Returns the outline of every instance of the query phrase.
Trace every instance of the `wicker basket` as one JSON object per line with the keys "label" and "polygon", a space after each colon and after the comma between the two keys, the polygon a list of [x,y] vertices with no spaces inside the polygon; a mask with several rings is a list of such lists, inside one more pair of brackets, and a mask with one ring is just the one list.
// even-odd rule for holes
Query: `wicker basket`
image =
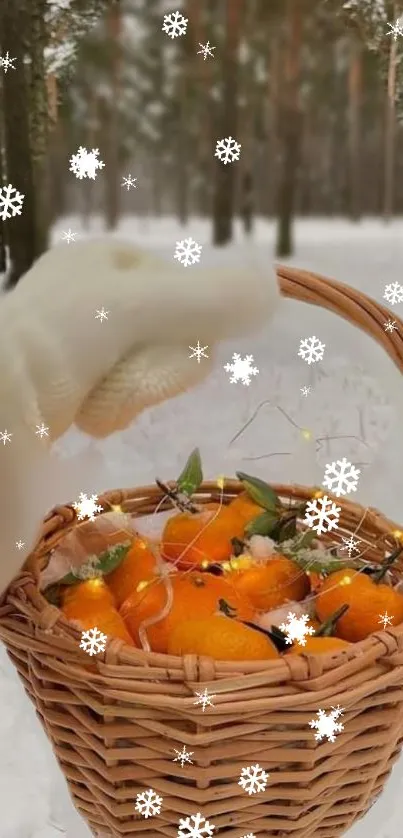
{"label": "wicker basket", "polygon": [[[72,505],[56,507],[44,521],[42,536],[21,573],[0,600],[0,635],[42,722],[66,778],[76,806],[95,836],[132,837],[194,835],[185,831],[178,833],[180,819],[199,813],[215,827],[213,834],[233,838],[249,835],[300,838],[337,838],[367,811],[380,793],[398,755],[403,737],[403,626],[377,633],[337,655],[288,657],[274,662],[229,663],[193,656],[178,658],[136,650],[116,640],[109,641],[103,654],[90,658],[78,648],[80,635],[55,607],[47,603],[38,590],[38,572],[46,566],[51,550],[77,523]],[[382,328],[389,311],[356,291],[302,271],[282,268],[278,271],[283,295],[327,307],[361,327],[381,342],[399,368],[403,369],[403,330],[386,334]],[[371,508],[364,517],[358,536],[368,549],[367,558],[378,562],[397,546],[398,526]],[[162,496],[154,486],[107,493],[99,499],[105,512],[114,504],[140,517],[154,511]],[[308,722],[321,710],[338,705],[344,708],[344,730],[333,743],[316,741]],[[270,774],[265,793],[249,795],[238,784],[242,767],[257,764]],[[164,799],[160,814],[146,819],[135,810],[135,796],[150,787]],[[336,539],[354,531],[362,517],[362,507],[340,500],[342,511]],[[282,485],[275,487],[282,498],[299,501],[311,498],[313,489]],[[215,698],[204,713],[195,703],[195,693],[206,689]],[[216,484],[203,483],[197,499],[205,503],[217,494]],[[185,745],[192,754],[193,763],[183,767],[172,758]],[[225,500],[229,500],[241,490],[237,481],[227,481]]]}

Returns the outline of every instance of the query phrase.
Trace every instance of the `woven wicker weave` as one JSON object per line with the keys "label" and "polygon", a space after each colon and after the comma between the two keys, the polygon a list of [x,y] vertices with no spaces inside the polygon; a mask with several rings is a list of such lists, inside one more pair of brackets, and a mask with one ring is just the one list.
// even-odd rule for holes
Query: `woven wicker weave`
{"label": "woven wicker weave", "polygon": [[[108,642],[105,652],[92,659],[79,649],[80,633],[38,592],[38,575],[48,562],[50,551],[77,523],[73,506],[55,507],[43,524],[42,536],[25,567],[0,601],[0,635],[47,732],[77,807],[95,836],[138,838],[178,835],[178,820],[199,812],[215,827],[214,835],[236,838],[252,833],[258,838],[269,835],[296,838],[338,838],[367,810],[381,791],[400,750],[403,734],[403,626],[377,633],[337,655],[288,657],[274,662],[228,663],[191,655],[182,659],[135,650],[114,639]],[[298,270],[278,268],[282,294],[336,311],[375,337],[403,371],[403,330],[386,334],[382,328],[389,311],[354,290]],[[368,550],[366,558],[378,562],[398,543],[397,525],[370,508],[361,523],[359,537]],[[140,517],[154,511],[162,496],[154,486],[107,493],[98,500],[106,512],[114,504]],[[333,743],[316,741],[308,722],[321,710],[338,705],[344,708],[342,732]],[[270,775],[265,793],[249,795],[238,784],[242,767],[258,763]],[[135,796],[150,787],[164,799],[160,814],[145,820],[135,809]],[[364,515],[362,507],[341,500],[342,513],[335,540],[355,530]],[[313,488],[276,486],[281,498],[299,501],[312,497]],[[207,688],[215,704],[204,712],[195,703],[195,693]],[[185,745],[192,754],[193,763],[182,768],[172,757]],[[216,496],[216,484],[204,483],[197,497],[203,503]],[[241,490],[236,480],[225,483],[227,501]],[[397,562],[397,572],[403,572],[403,563]]]}

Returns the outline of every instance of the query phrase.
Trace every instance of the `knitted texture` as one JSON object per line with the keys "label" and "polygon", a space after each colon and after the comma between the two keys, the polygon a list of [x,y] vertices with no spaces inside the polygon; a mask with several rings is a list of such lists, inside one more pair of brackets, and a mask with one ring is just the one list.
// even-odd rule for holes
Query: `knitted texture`
{"label": "knitted texture", "polygon": [[[11,578],[23,560],[42,517],[53,503],[67,499],[54,494],[63,491],[61,472],[51,455],[51,445],[74,423],[93,437],[103,437],[128,426],[141,411],[198,384],[210,371],[216,342],[256,331],[275,308],[279,295],[273,271],[264,276],[254,271],[204,270],[197,268],[191,278],[182,266],[161,261],[124,243],[108,240],[93,240],[68,246],[59,246],[42,255],[13,291],[2,299],[0,309],[0,429],[13,433],[12,441],[1,447],[2,488],[0,492],[0,508],[10,510],[1,526],[0,590]],[[209,347],[209,359],[189,359],[189,348],[198,342]],[[43,422],[50,436],[39,438],[35,427]],[[101,323],[94,315],[103,307],[108,313],[108,319]],[[15,541],[24,540],[26,550],[16,551]]]}

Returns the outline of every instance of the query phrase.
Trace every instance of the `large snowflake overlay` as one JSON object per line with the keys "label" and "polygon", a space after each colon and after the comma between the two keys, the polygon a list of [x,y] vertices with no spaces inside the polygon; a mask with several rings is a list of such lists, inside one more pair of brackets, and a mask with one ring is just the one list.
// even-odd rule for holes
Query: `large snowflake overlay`
{"label": "large snowflake overlay", "polygon": [[385,33],[388,35],[393,35],[393,39],[396,41],[398,37],[399,36],[403,36],[403,30],[402,26],[401,19],[397,19],[394,24],[388,23],[389,31]]}
{"label": "large snowflake overlay", "polygon": [[193,703],[196,705],[201,705],[204,713],[208,705],[209,706],[214,707],[212,699],[215,698],[215,695],[210,695],[208,692],[207,687],[202,693],[196,691],[196,696],[199,698]]}
{"label": "large snowflake overlay", "polygon": [[390,625],[392,626],[391,620],[395,618],[394,617],[393,615],[389,616],[386,611],[384,615],[379,615],[379,619],[380,618],[378,622],[379,624],[383,624],[383,627],[385,630],[387,626]]}
{"label": "large snowflake overlay", "polygon": [[193,350],[191,355],[189,355],[189,358],[196,357],[198,363],[200,363],[202,357],[206,358],[210,358],[209,357],[205,352],[205,351],[208,347],[208,345],[201,347],[199,340],[197,342],[197,347],[189,346],[189,349]]}
{"label": "large snowflake overlay", "polygon": [[214,59],[213,50],[217,49],[215,48],[217,47],[210,47],[210,43],[209,41],[205,44],[201,44],[199,41],[199,45],[202,49],[196,53],[199,54],[203,54],[204,58],[205,61],[207,57],[213,57]]}
{"label": "large snowflake overlay", "polygon": [[323,359],[324,351],[326,345],[321,343],[316,336],[311,336],[300,341],[300,345],[298,355],[310,365]]}
{"label": "large snowflake overlay", "polygon": [[92,522],[95,518],[95,514],[103,511],[101,506],[97,505],[98,495],[92,495],[89,499],[85,493],[80,493],[78,502],[74,502],[73,507],[78,512],[77,517],[78,520],[82,520],[87,517]]}
{"label": "large snowflake overlay", "polygon": [[146,818],[154,816],[160,813],[163,800],[163,798],[156,794],[153,789],[149,789],[136,795],[136,802],[135,806],[136,810]]}
{"label": "large snowflake overlay", "polygon": [[178,11],[176,11],[169,14],[164,14],[164,21],[162,26],[162,30],[172,39],[184,35],[186,32],[188,20]]}
{"label": "large snowflake overlay", "polygon": [[98,159],[99,153],[99,149],[93,149],[89,152],[85,147],[79,147],[78,152],[70,157],[70,166],[69,170],[74,173],[78,179],[88,178],[94,180],[99,169],[103,168],[105,164]]}
{"label": "large snowflake overlay", "polygon": [[361,540],[355,539],[353,535],[348,536],[350,537],[342,537],[343,546],[340,546],[340,551],[347,551],[348,556],[350,559],[354,552],[359,552],[359,545],[361,544]]}
{"label": "large snowflake overlay", "polygon": [[181,818],[179,822],[178,838],[211,838],[216,827],[203,817],[200,812],[185,818]]}
{"label": "large snowflake overlay", "polygon": [[309,501],[306,506],[306,512],[304,522],[319,535],[337,528],[339,520],[341,508],[336,506],[334,502],[329,499],[327,495]]}
{"label": "large snowflake overlay", "polygon": [[326,465],[324,479],[322,485],[338,497],[345,495],[357,490],[357,486],[360,474],[360,470],[356,468],[345,457],[341,460],[338,460]]}
{"label": "large snowflake overlay", "polygon": [[224,366],[224,370],[233,374],[230,378],[230,383],[236,383],[240,381],[244,386],[249,386],[251,381],[251,376],[255,376],[259,373],[259,369],[253,366],[254,359],[252,355],[247,355],[243,360],[239,353],[234,353],[232,357],[232,363],[228,363]]}
{"label": "large snowflake overlay", "polygon": [[176,259],[185,267],[192,265],[200,261],[200,257],[202,249],[202,245],[200,245],[190,237],[186,238],[186,239],[176,242],[176,247],[174,257]]}
{"label": "large snowflake overlay", "polygon": [[87,652],[91,656],[98,654],[104,651],[107,640],[107,636],[97,629],[97,626],[86,631],[82,632],[80,646],[80,648]]}
{"label": "large snowflake overlay", "polygon": [[9,52],[7,51],[4,57],[0,56],[0,67],[2,67],[4,71],[4,73],[7,73],[8,69],[16,69],[13,62],[14,62],[18,59],[16,57],[12,58],[9,57]]}
{"label": "large snowflake overlay", "polygon": [[334,742],[337,734],[338,733],[344,730],[344,725],[335,721],[342,715],[343,709],[339,707],[332,708],[328,716],[324,710],[319,709],[317,715],[319,718],[315,720],[311,720],[309,724],[312,729],[316,729],[315,739],[319,741],[326,737],[329,742]]}
{"label": "large snowflake overlay", "polygon": [[310,635],[314,634],[315,630],[312,626],[308,626],[307,624],[309,620],[309,615],[303,615],[300,617],[296,617],[295,613],[289,613],[287,616],[288,624],[283,623],[278,627],[287,634],[286,641],[287,644],[292,644],[294,640],[298,641],[299,645],[304,646],[306,645],[306,635]]}
{"label": "large snowflake overlay", "polygon": [[191,757],[194,752],[188,752],[184,744],[182,750],[180,751],[175,748],[174,750],[177,755],[173,760],[175,762],[180,762],[182,768],[186,763],[193,764]]}
{"label": "large snowflake overlay", "polygon": [[4,221],[9,218],[14,217],[21,214],[23,202],[25,195],[21,193],[14,187],[10,184],[7,185],[0,188],[0,219]]}
{"label": "large snowflake overlay", "polygon": [[270,775],[263,770],[259,764],[242,768],[240,778],[238,784],[250,795],[260,792],[265,791],[268,779]]}
{"label": "large snowflake overlay", "polygon": [[239,160],[241,148],[241,144],[236,141],[231,135],[230,137],[223,138],[217,141],[215,155],[218,159],[226,165],[229,163]]}
{"label": "large snowflake overlay", "polygon": [[403,302],[403,286],[396,282],[392,283],[393,284],[386,285],[383,297],[389,302],[393,305]]}

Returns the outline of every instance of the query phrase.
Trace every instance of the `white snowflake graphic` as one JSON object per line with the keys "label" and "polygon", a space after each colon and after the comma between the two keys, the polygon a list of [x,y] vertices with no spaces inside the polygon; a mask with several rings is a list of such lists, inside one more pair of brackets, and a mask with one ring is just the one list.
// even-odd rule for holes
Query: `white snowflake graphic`
{"label": "white snowflake graphic", "polygon": [[324,479],[322,485],[338,497],[345,495],[357,490],[357,486],[360,474],[360,470],[356,468],[344,457],[342,460],[338,460],[326,465]]}
{"label": "white snowflake graphic", "polygon": [[136,802],[135,809],[146,818],[160,814],[163,798],[156,794],[156,793],[153,789],[149,789],[136,795]]}
{"label": "white snowflake graphic", "polygon": [[19,550],[23,549],[24,545],[25,547],[25,542],[23,542],[20,540],[16,542],[16,546],[18,549]]}
{"label": "white snowflake graphic", "polygon": [[3,445],[7,444],[6,443],[11,441],[12,433],[8,433],[6,428],[6,430],[2,432],[0,432],[0,441],[3,442]]}
{"label": "white snowflake graphic", "polygon": [[321,343],[316,336],[311,336],[300,341],[300,345],[298,355],[309,364],[315,363],[323,359],[324,351],[326,345]]}
{"label": "white snowflake graphic", "polygon": [[327,495],[312,500],[307,503],[304,522],[319,535],[333,529],[337,529],[340,515],[341,508],[336,506],[334,502],[329,499]]}
{"label": "white snowflake graphic", "polygon": [[100,321],[101,322],[108,319],[108,317],[109,311],[106,311],[103,306],[100,310],[96,310],[96,312],[95,319],[99,319]]}
{"label": "white snowflake graphic", "polygon": [[181,751],[174,749],[174,750],[177,755],[173,760],[175,762],[180,762],[183,768],[186,763],[193,764],[191,757],[194,752],[188,752],[184,744]]}
{"label": "white snowflake graphic", "polygon": [[207,357],[209,357],[204,351],[209,347],[207,346],[202,347],[201,348],[199,340],[197,343],[197,347],[189,346],[189,349],[193,350],[191,355],[189,355],[189,358],[195,357],[197,358],[197,362],[200,363],[201,361],[201,357],[209,358]]}
{"label": "white snowflake graphic", "polygon": [[0,219],[4,221],[9,218],[14,217],[21,214],[23,202],[25,197],[25,195],[21,193],[14,187],[10,184],[7,185],[0,188]]}
{"label": "white snowflake graphic", "polygon": [[229,163],[239,160],[241,148],[241,144],[236,141],[232,136],[220,139],[216,143],[215,156],[226,165]]}
{"label": "white snowflake graphic", "polygon": [[379,615],[380,618],[378,622],[381,624],[383,624],[383,628],[386,629],[387,625],[392,625],[391,620],[393,619],[393,615],[389,617],[386,611],[384,615]]}
{"label": "white snowflake graphic", "polygon": [[232,363],[228,363],[224,366],[224,370],[233,374],[230,378],[230,383],[236,383],[240,381],[244,386],[249,386],[251,382],[251,376],[255,376],[259,373],[259,369],[253,366],[254,360],[253,355],[247,355],[243,360],[238,353],[234,353],[232,357]]}
{"label": "white snowflake graphic", "polygon": [[98,159],[99,153],[99,149],[94,148],[90,152],[84,147],[79,147],[78,152],[70,157],[70,166],[69,170],[74,173],[78,179],[88,178],[94,180],[97,174],[98,170],[103,168],[105,164]]}
{"label": "white snowflake graphic", "polygon": [[201,705],[204,713],[207,706],[215,707],[214,706],[212,699],[215,698],[215,695],[209,695],[207,688],[201,693],[196,691],[196,695],[199,699],[193,702],[196,705]]}
{"label": "white snowflake graphic", "polygon": [[126,186],[128,192],[131,187],[137,188],[136,185],[137,178],[132,178],[131,174],[130,174],[126,177],[124,177],[122,182],[121,187]]}
{"label": "white snowflake graphic", "polygon": [[9,68],[16,70],[13,63],[18,59],[16,57],[12,58],[9,57],[9,52],[7,51],[4,57],[0,56],[0,68],[1,66],[6,74]]}
{"label": "white snowflake graphic", "polygon": [[394,24],[388,23],[389,31],[385,34],[389,35],[393,35],[394,40],[396,41],[398,37],[399,36],[403,36],[402,21],[401,19],[397,19]]}
{"label": "white snowflake graphic", "polygon": [[260,792],[265,791],[268,779],[270,775],[263,770],[259,764],[242,768],[240,778],[238,784],[250,795]]}
{"label": "white snowflake graphic", "polygon": [[391,333],[395,330],[397,330],[397,326],[396,321],[390,319],[384,323],[384,328],[385,332],[387,332]]}
{"label": "white snowflake graphic", "polygon": [[69,230],[64,232],[63,233],[62,239],[68,244],[72,243],[70,242],[75,242],[75,238],[77,234],[78,233],[73,232],[69,227]]}
{"label": "white snowflake graphic", "polygon": [[203,817],[200,812],[196,814],[185,818],[180,818],[177,838],[212,838],[215,826]]}
{"label": "white snowflake graphic", "polygon": [[300,391],[304,397],[307,397],[311,391],[311,386],[305,386],[301,388],[300,387]]}
{"label": "white snowflake graphic", "polygon": [[309,725],[312,729],[316,729],[315,739],[319,741],[326,737],[329,742],[334,742],[337,734],[338,733],[344,730],[344,725],[335,721],[342,715],[343,709],[338,706],[335,708],[332,707],[328,716],[325,711],[320,709],[317,714],[319,718],[316,720],[310,720]]}
{"label": "white snowflake graphic", "polygon": [[189,237],[184,240],[176,242],[176,247],[174,257],[176,259],[185,267],[192,265],[200,261],[200,257],[202,249],[202,246],[195,242],[192,237]]}
{"label": "white snowflake graphic", "polygon": [[347,551],[348,556],[350,559],[354,552],[359,552],[359,545],[361,544],[361,540],[355,539],[353,535],[352,535],[348,537],[342,537],[343,546],[339,547],[340,551]]}
{"label": "white snowflake graphic", "polygon": [[199,42],[199,46],[201,47],[201,50],[196,53],[199,54],[203,54],[204,58],[205,61],[208,56],[214,58],[213,52],[211,52],[217,48],[215,47],[210,47],[210,43],[209,41],[204,45]]}
{"label": "white snowflake graphic", "polygon": [[164,14],[164,21],[161,29],[172,39],[186,34],[187,25],[188,21],[178,10],[169,14]]}
{"label": "white snowflake graphic", "polygon": [[91,521],[95,520],[96,513],[102,512],[102,507],[97,505],[98,498],[96,494],[89,497],[84,493],[80,493],[78,502],[74,502],[73,507],[78,512],[77,519],[82,520],[87,517]]}
{"label": "white snowflake graphic", "polygon": [[41,439],[45,436],[49,436],[48,432],[50,427],[46,427],[42,421],[41,425],[36,425],[37,430],[36,431],[36,435],[38,435]]}
{"label": "white snowflake graphic", "polygon": [[399,303],[403,302],[403,286],[396,282],[392,284],[386,285],[384,293],[383,298],[387,300],[392,306]]}
{"label": "white snowflake graphic", "polygon": [[309,615],[303,615],[300,617],[296,617],[295,613],[289,613],[287,616],[288,623],[283,623],[278,627],[287,634],[286,641],[287,644],[292,644],[295,639],[301,646],[306,646],[306,635],[310,635],[314,634],[315,630],[312,626],[307,626],[309,619]]}
{"label": "white snowflake graphic", "polygon": [[80,648],[87,652],[91,656],[98,654],[104,651],[107,640],[107,636],[102,633],[96,626],[86,631],[83,631],[81,637]]}

